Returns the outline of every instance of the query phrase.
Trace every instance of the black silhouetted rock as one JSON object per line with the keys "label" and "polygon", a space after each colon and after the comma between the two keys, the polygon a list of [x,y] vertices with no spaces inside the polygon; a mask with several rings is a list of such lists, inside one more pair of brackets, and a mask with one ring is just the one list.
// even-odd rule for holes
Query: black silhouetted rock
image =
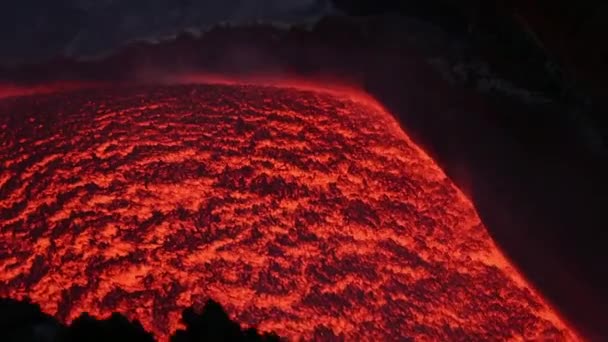
{"label": "black silhouetted rock", "polygon": [[42,312],[39,305],[31,303],[29,300],[19,301],[11,299],[0,298],[0,341],[10,342],[33,341],[56,341],[59,333],[65,328],[54,318]]}
{"label": "black silhouetted rock", "polygon": [[182,314],[182,321],[186,327],[186,330],[177,330],[170,340],[173,342],[189,342],[212,341],[280,341],[279,337],[274,334],[260,334],[253,328],[242,330],[238,324],[230,320],[228,316],[219,303],[209,300],[204,307],[201,313],[197,314],[193,309],[189,308],[184,310]]}
{"label": "black silhouetted rock", "polygon": [[[155,342],[153,335],[145,330],[139,321],[130,321],[124,316],[114,312],[109,318],[100,320],[83,313],[68,326],[63,325],[55,318],[42,312],[40,306],[31,302],[27,299],[22,301],[0,298],[0,341],[5,342],[78,342],[82,341],[91,342]],[[234,341],[281,341],[277,335],[267,333],[259,334],[256,329],[251,328],[242,330],[238,323],[232,321],[219,303],[209,299],[200,314],[191,308],[185,309],[182,314],[182,320],[187,329],[176,331],[171,338],[171,342]]]}
{"label": "black silhouetted rock", "polygon": [[130,321],[125,317],[117,313],[113,313],[109,318],[102,320],[96,319],[85,313],[72,322],[66,332],[60,339],[61,341],[70,342],[84,341],[97,342],[111,341],[115,342],[122,341],[130,341],[153,342],[154,338],[149,332],[145,331],[143,327],[139,321]]}

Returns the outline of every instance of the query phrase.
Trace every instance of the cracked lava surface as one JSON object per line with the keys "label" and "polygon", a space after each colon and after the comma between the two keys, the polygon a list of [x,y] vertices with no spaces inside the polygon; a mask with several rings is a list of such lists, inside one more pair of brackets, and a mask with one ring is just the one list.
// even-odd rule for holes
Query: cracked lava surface
{"label": "cracked lava surface", "polygon": [[0,99],[0,296],[16,298],[28,297],[65,322],[85,311],[102,318],[115,310],[142,322],[145,328],[164,339],[178,327],[182,308],[202,304],[209,296],[222,304],[234,320],[289,338],[395,340],[411,337],[416,340],[577,340],[577,335],[521,276],[494,244],[470,201],[454,186],[437,165],[406,136],[392,116],[370,99],[353,92],[329,92],[320,89],[238,84],[190,85],[185,84],[84,89]]}

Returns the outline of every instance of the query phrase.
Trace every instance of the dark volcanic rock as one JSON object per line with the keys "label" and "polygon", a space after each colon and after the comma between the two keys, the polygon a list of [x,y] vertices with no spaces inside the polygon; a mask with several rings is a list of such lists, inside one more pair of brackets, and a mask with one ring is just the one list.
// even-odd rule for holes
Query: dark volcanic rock
{"label": "dark volcanic rock", "polygon": [[[84,313],[67,326],[60,323],[52,316],[42,313],[39,306],[28,301],[20,301],[2,298],[0,302],[0,340],[7,342],[80,342],[84,341],[101,342],[113,341],[138,342],[151,342],[155,341],[152,335],[144,329],[138,321],[130,321],[122,315],[115,313],[106,319],[96,319]],[[271,333],[260,334],[254,328],[242,329],[238,323],[232,321],[219,303],[209,299],[199,314],[192,308],[185,309],[181,318],[187,329],[175,331],[170,340],[174,342],[257,341],[279,341],[279,337]]]}

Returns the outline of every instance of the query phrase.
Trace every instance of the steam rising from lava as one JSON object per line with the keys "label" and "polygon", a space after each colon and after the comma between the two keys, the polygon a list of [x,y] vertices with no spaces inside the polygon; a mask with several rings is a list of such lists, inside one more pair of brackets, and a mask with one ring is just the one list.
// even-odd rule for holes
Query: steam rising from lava
{"label": "steam rising from lava", "polygon": [[200,85],[185,84],[72,90],[26,97],[6,98],[0,101],[0,296],[30,297],[50,313],[68,322],[84,311],[103,317],[116,310],[142,322],[146,328],[163,338],[177,328],[181,309],[211,297],[221,302],[234,319],[291,338],[328,338],[341,335],[350,339],[398,339],[406,336],[424,340],[578,339],[574,333],[502,255],[492,241],[472,205],[423,151],[413,144],[390,115],[374,101],[353,91],[331,91],[307,86],[224,84]]}

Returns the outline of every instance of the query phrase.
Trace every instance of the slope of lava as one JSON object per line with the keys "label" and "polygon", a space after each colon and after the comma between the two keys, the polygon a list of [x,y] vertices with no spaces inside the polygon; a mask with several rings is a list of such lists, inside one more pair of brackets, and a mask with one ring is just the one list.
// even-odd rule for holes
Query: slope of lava
{"label": "slope of lava", "polygon": [[173,85],[73,90],[67,92],[7,98],[0,100],[0,296],[28,297],[65,322],[85,311],[104,317],[116,310],[136,320],[162,338],[177,328],[181,309],[211,297],[223,304],[234,319],[291,338],[403,339],[430,340],[577,339],[576,335],[500,253],[470,203],[423,151],[413,144],[390,115],[372,100],[348,93],[275,86],[217,85]]}

